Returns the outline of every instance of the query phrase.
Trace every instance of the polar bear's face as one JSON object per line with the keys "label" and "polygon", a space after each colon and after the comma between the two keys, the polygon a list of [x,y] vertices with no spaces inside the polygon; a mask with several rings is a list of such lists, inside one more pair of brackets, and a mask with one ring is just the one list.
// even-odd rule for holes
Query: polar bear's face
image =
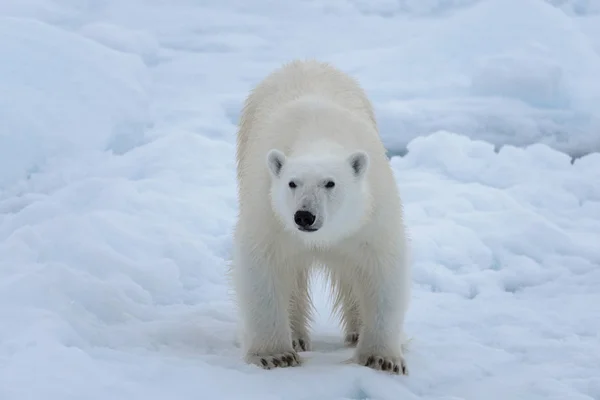
{"label": "polar bear's face", "polygon": [[288,230],[299,234],[309,241],[335,240],[355,230],[360,223],[367,207],[365,175],[369,166],[369,158],[366,152],[357,151],[341,159],[337,156],[322,156],[286,157],[281,151],[274,149],[267,154],[267,165],[272,177],[271,197],[274,210],[283,222]]}

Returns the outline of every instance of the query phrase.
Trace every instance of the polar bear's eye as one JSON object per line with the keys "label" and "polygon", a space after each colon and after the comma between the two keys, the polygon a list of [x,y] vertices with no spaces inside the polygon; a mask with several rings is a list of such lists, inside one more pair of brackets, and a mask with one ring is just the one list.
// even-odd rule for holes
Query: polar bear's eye
{"label": "polar bear's eye", "polygon": [[292,188],[292,189],[297,187],[296,183],[294,181],[290,181],[289,183],[289,187]]}
{"label": "polar bear's eye", "polygon": [[326,188],[333,188],[335,185],[336,184],[332,181],[327,181],[325,185]]}

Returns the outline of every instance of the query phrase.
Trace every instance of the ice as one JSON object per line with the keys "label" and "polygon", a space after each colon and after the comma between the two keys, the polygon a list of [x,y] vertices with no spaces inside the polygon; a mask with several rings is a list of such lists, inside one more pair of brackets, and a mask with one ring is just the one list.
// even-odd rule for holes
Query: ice
{"label": "ice", "polygon": [[[600,398],[600,307],[600,94],[600,2],[596,0],[376,0],[296,1],[88,0],[2,0],[0,4],[0,400],[49,399],[379,399],[590,400]],[[344,362],[353,352],[343,347],[339,326],[331,317],[324,281],[316,280],[313,291],[318,312],[313,331],[314,352],[303,354],[307,363],[300,368],[266,371],[244,364],[236,340],[236,317],[226,270],[231,254],[231,235],[237,212],[234,160],[235,126],[244,97],[253,84],[282,62],[299,56],[330,60],[358,78],[372,98],[403,198],[413,254],[413,299],[407,323],[409,377],[393,377]]]}

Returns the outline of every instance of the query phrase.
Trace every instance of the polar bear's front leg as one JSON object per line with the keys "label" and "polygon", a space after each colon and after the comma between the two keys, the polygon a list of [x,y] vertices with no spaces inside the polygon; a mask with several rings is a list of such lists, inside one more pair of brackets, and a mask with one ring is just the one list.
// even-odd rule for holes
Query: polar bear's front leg
{"label": "polar bear's front leg", "polygon": [[355,359],[358,363],[378,370],[407,375],[408,371],[404,358],[402,348],[402,341],[404,320],[409,298],[409,278],[406,264],[401,262],[397,265],[368,265],[365,274],[370,278],[356,285],[361,308],[363,321],[355,355]]}
{"label": "polar bear's front leg", "polygon": [[266,369],[299,365],[300,359],[297,353],[292,346],[290,323],[288,308],[292,283],[279,266],[271,265],[268,257],[261,259],[255,254],[239,249],[234,259],[234,277],[239,310],[243,325],[243,349],[245,353],[244,358],[246,362],[257,365]]}

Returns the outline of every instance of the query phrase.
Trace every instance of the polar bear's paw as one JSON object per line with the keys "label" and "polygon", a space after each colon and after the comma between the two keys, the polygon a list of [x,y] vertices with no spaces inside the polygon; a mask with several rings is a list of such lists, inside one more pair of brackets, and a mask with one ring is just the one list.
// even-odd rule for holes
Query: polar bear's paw
{"label": "polar bear's paw", "polygon": [[296,351],[289,351],[287,352],[277,353],[271,354],[267,353],[259,354],[252,354],[247,357],[247,361],[252,364],[256,365],[265,369],[281,368],[286,367],[291,367],[300,365],[300,358]]}
{"label": "polar bear's paw", "polygon": [[371,354],[366,353],[358,355],[358,364],[378,370],[389,372],[398,375],[408,375],[408,371],[405,360],[402,356],[393,357],[379,354]]}
{"label": "polar bear's paw", "polygon": [[292,343],[293,347],[296,352],[307,351],[311,351],[311,342],[309,337],[300,335],[301,336],[293,336],[292,341]]}

